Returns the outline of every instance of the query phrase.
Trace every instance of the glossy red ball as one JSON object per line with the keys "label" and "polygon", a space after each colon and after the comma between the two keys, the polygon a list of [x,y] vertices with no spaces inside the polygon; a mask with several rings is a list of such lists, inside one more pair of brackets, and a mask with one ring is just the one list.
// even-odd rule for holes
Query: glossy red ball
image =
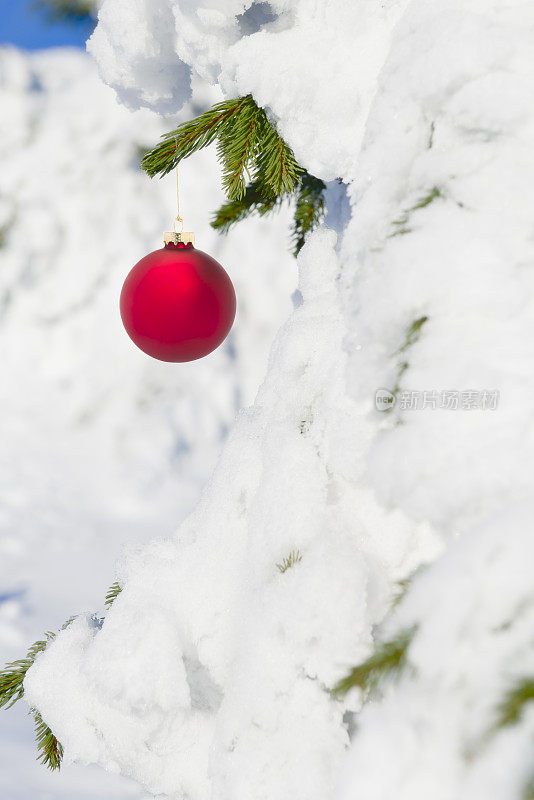
{"label": "glossy red ball", "polygon": [[156,359],[169,362],[184,362],[198,359],[210,353],[222,343],[232,327],[236,310],[236,296],[231,280],[221,265],[207,254],[189,245],[171,245],[144,256],[132,269],[123,284],[120,300],[120,312],[125,329],[132,340],[142,351]]}

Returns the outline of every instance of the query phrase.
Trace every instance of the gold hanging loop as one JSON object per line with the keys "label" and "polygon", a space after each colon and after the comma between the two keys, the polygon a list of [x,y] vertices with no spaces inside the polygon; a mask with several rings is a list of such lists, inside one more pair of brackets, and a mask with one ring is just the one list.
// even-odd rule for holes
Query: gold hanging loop
{"label": "gold hanging loop", "polygon": [[[178,163],[176,166],[176,188],[177,210],[177,214],[173,222],[173,232],[164,232],[164,244],[176,244],[181,243],[194,245],[195,238],[193,232],[184,232],[184,222],[180,215],[179,188],[179,182]],[[177,137],[175,137],[176,151],[178,150],[178,146]],[[181,226],[179,231],[176,230],[176,225],[178,222]]]}
{"label": "gold hanging loop", "polygon": [[[173,223],[173,229],[176,234],[176,222],[181,223],[181,232],[183,232],[184,225],[183,220],[180,215],[179,187],[179,181],[178,162],[176,165],[176,190],[177,210],[177,214],[175,219]],[[175,137],[175,150],[177,153],[178,147],[177,137]]]}

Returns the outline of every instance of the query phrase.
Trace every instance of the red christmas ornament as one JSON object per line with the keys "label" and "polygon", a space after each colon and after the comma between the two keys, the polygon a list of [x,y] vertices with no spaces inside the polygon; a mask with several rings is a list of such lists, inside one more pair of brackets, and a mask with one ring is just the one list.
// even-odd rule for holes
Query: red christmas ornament
{"label": "red christmas ornament", "polygon": [[120,296],[120,313],[126,331],[135,344],[149,356],[167,362],[185,362],[198,359],[210,353],[222,343],[232,327],[236,310],[236,296],[231,280],[221,265],[207,254],[194,248],[192,234],[180,233],[165,233],[165,247],[146,255],[132,268],[125,281]]}

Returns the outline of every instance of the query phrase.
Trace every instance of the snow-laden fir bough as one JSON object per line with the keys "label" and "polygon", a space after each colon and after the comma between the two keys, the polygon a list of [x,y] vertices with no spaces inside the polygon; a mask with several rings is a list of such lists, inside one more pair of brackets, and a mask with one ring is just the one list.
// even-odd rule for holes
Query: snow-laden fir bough
{"label": "snow-laden fir bough", "polygon": [[236,223],[252,214],[263,216],[276,210],[282,202],[293,198],[295,205],[292,232],[294,254],[298,254],[304,243],[306,235],[316,228],[324,216],[324,193],[326,186],[322,180],[310,174],[297,162],[291,149],[279,134],[264,110],[258,106],[251,95],[220,102],[192,120],[183,124],[163,136],[163,141],[143,156],[141,165],[150,177],[167,175],[184,159],[216,141],[218,158],[222,166],[222,186],[229,200],[216,212],[211,225],[224,234]]}

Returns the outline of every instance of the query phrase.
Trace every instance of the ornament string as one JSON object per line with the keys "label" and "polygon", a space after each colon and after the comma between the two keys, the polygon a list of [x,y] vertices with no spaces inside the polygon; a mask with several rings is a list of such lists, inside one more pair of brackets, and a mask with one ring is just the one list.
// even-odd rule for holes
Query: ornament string
{"label": "ornament string", "polygon": [[[179,190],[179,182],[178,161],[176,167],[176,187],[177,209],[177,215],[173,223],[173,229],[176,234],[176,222],[179,222],[181,225],[181,231],[183,232],[184,225],[183,220],[180,215]],[[178,144],[177,137],[175,137],[175,152],[178,152]]]}

